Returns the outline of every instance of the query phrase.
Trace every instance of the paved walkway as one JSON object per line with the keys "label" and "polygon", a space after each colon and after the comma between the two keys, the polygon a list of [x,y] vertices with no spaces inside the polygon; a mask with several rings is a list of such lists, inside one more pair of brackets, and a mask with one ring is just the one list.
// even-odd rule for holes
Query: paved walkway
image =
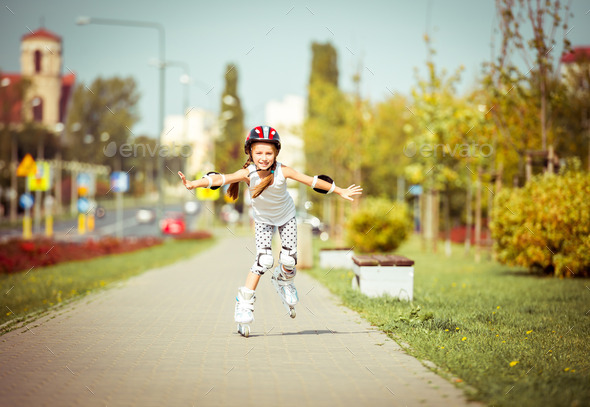
{"label": "paved walkway", "polygon": [[71,304],[64,309],[29,325],[0,337],[0,405],[11,406],[222,406],[233,404],[240,406],[351,406],[459,406],[468,405],[461,391],[426,368],[353,312],[339,305],[336,298],[309,276],[301,272],[296,279],[301,300],[296,319],[289,318],[272,287],[269,274],[264,276],[257,289],[256,318],[249,339],[236,334],[233,318],[235,290],[243,283],[255,250],[253,238],[227,238],[211,249],[188,260],[148,272],[119,285]]}

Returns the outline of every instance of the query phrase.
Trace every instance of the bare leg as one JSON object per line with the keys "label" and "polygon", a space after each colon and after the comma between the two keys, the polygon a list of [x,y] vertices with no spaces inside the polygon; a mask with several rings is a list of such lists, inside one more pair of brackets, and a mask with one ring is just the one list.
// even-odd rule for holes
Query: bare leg
{"label": "bare leg", "polygon": [[256,290],[259,281],[261,277],[261,275],[253,273],[254,272],[249,272],[247,276],[246,282],[245,286],[249,289],[254,290]]}

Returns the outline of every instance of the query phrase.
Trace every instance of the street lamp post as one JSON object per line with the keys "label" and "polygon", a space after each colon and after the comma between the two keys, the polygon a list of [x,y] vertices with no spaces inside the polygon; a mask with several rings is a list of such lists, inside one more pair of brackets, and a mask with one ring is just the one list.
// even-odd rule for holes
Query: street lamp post
{"label": "street lamp post", "polygon": [[[189,65],[185,62],[181,61],[166,61],[166,66],[176,66],[182,68],[184,73],[181,78],[181,82],[183,85],[183,126],[182,143],[181,150],[185,146],[188,141],[188,119],[189,97],[189,86],[191,81]],[[186,158],[182,160],[181,169],[186,174]]]}
{"label": "street lamp post", "polygon": [[[78,17],[76,24],[81,25],[95,24],[102,25],[110,25],[132,27],[156,29],[159,34],[159,62],[158,66],[159,72],[159,126],[157,139],[159,148],[161,145],[161,139],[164,126],[165,87],[165,70],[166,66],[165,49],[165,32],[164,27],[161,23],[141,21],[103,18],[85,17]],[[164,201],[163,190],[163,161],[161,155],[157,154],[157,177],[158,201],[156,212],[156,220],[155,224],[159,231],[159,223],[163,216]]]}

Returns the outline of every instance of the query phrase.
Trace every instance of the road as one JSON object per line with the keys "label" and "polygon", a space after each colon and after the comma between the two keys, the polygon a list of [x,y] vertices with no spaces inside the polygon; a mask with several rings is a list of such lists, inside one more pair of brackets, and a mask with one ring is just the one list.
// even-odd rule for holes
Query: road
{"label": "road", "polygon": [[[104,216],[100,217],[95,217],[95,228],[93,232],[88,232],[84,235],[80,236],[77,229],[78,225],[77,218],[67,220],[55,221],[54,226],[54,237],[57,239],[80,240],[90,237],[116,236],[117,232],[117,214],[115,209],[110,209],[104,211]],[[146,223],[140,223],[136,218],[137,211],[141,208],[147,208],[155,211],[155,207],[143,206],[123,209],[123,237],[129,237],[133,236],[135,237],[159,235],[159,229],[156,222]],[[0,229],[0,240],[19,237],[22,237],[22,227],[16,228]],[[201,210],[194,214],[184,214],[188,231],[195,224],[198,217],[202,212]],[[171,212],[183,212],[183,206],[180,204],[165,205],[164,213]]]}

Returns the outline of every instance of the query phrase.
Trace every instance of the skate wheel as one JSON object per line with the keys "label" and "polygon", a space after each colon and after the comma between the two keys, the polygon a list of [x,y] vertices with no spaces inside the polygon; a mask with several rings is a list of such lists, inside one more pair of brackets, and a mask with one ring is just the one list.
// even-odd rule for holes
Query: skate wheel
{"label": "skate wheel", "polygon": [[292,318],[295,318],[296,316],[296,312],[294,308],[291,308],[289,312],[289,316]]}

